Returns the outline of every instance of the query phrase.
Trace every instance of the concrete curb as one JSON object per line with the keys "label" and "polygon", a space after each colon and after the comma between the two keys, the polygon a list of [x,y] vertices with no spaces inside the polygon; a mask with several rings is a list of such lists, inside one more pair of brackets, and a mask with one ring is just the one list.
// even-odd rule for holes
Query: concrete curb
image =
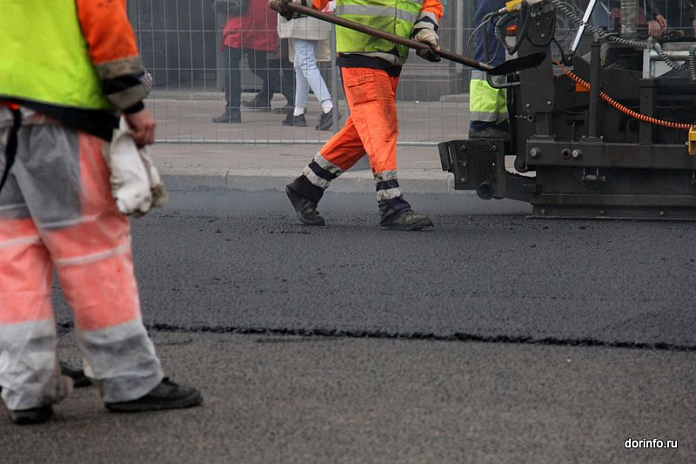
{"label": "concrete curb", "polygon": [[[247,191],[284,191],[286,185],[300,173],[297,168],[250,169],[252,168],[227,170],[199,168],[175,169],[160,169],[164,184],[170,189],[178,189],[202,187],[236,189]],[[399,181],[404,191],[409,193],[428,194],[460,194],[464,192],[454,191],[454,180],[451,174],[443,171],[420,169],[401,169],[399,173]],[[374,191],[374,182],[372,174],[368,169],[345,172],[341,177],[332,182],[331,191],[339,193],[368,193]]]}

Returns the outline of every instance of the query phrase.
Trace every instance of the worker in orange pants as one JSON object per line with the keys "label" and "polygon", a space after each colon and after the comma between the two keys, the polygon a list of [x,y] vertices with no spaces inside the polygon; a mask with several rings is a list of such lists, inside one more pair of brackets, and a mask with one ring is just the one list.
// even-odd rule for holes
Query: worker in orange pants
{"label": "worker in orange pants", "polygon": [[[398,135],[398,124],[396,106],[396,90],[402,67],[408,56],[408,48],[383,39],[342,27],[336,29],[337,64],[340,66],[345,93],[350,112],[343,129],[330,138],[300,175],[286,187],[286,192],[301,222],[310,225],[324,225],[325,221],[317,210],[317,205],[330,182],[354,165],[364,154],[368,155],[375,182],[380,216],[380,228],[390,230],[420,230],[434,225],[428,216],[415,212],[403,197],[397,174],[396,147]],[[339,0],[336,5],[335,14],[340,17],[391,33],[395,31],[402,37],[409,38],[428,44],[432,48],[416,52],[421,56],[432,61],[438,61],[439,57],[431,50],[439,48],[437,31],[443,8],[439,0],[406,0],[398,2],[394,0]],[[286,6],[291,0],[269,0],[269,6],[288,18],[296,14]],[[321,11],[329,0],[313,0],[311,7]],[[304,0],[296,0],[296,3],[309,3]]]}

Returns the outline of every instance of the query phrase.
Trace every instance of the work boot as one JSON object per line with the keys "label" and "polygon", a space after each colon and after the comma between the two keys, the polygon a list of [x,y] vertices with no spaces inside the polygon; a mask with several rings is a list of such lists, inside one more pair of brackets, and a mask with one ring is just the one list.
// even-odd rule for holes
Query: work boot
{"label": "work boot", "polygon": [[18,425],[31,425],[43,423],[49,420],[53,414],[53,410],[51,406],[44,406],[22,410],[9,411],[10,417],[13,422]]}
{"label": "work boot", "polygon": [[82,369],[75,369],[70,366],[66,363],[60,361],[61,373],[63,375],[69,377],[73,380],[73,386],[77,388],[90,386],[91,382]]}
{"label": "work boot", "polygon": [[385,218],[380,221],[380,228],[383,230],[401,230],[405,231],[420,230],[429,227],[434,227],[433,223],[429,217],[425,215],[417,213],[410,209],[403,209]]}
{"label": "work boot", "polygon": [[285,126],[306,127],[307,123],[304,114],[301,114],[297,116],[294,116],[293,113],[289,113],[286,117],[282,122],[282,125]]}
{"label": "work boot", "polygon": [[226,110],[222,115],[218,117],[212,118],[212,123],[241,123],[241,115],[239,109],[233,109],[231,110]]}
{"label": "work boot", "polygon": [[288,184],[286,187],[286,192],[299,218],[304,224],[322,226],[326,224],[323,218],[317,210],[317,204],[293,191]]}
{"label": "work boot", "polygon": [[[330,130],[333,125],[333,114],[334,110],[333,108],[327,113],[322,113],[319,118],[318,124],[315,127],[316,130],[323,131]],[[338,118],[340,119],[341,116],[339,112]]]}
{"label": "work boot", "polygon": [[196,406],[203,402],[203,398],[200,392],[193,387],[181,386],[169,380],[166,376],[156,387],[147,394],[140,398],[133,401],[105,403],[106,408],[115,412],[140,412],[158,410],[178,409]]}

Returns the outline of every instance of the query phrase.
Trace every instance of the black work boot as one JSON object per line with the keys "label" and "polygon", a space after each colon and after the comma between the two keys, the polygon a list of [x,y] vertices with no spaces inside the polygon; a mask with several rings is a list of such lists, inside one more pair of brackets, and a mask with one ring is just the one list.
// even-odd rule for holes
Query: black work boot
{"label": "black work boot", "polygon": [[77,388],[90,386],[91,382],[82,369],[77,369],[73,368],[66,363],[60,361],[61,374],[71,378],[73,381],[73,386]]}
{"label": "black work boot", "polygon": [[419,230],[435,226],[428,216],[414,212],[411,208],[408,209],[404,209],[384,218],[380,222],[380,228],[383,230],[399,230],[408,231]]}
{"label": "black work boot", "polygon": [[287,195],[291,202],[299,218],[304,224],[322,226],[326,224],[323,218],[317,210],[317,203],[310,200],[296,192],[291,187],[291,185],[286,185],[286,191]]}
{"label": "black work boot", "polygon": [[31,425],[43,423],[49,420],[53,414],[53,410],[51,406],[44,406],[22,410],[9,411],[11,419],[16,425]]}
{"label": "black work boot", "polygon": [[192,387],[182,386],[170,381],[167,376],[156,387],[147,394],[140,398],[133,401],[105,403],[106,408],[115,412],[140,412],[158,410],[178,409],[196,406],[203,402],[203,398],[200,392]]}

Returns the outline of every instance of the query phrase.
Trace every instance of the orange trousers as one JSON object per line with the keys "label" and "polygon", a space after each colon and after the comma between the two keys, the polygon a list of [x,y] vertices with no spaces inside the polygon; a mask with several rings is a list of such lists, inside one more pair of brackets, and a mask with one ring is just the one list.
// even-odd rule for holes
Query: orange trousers
{"label": "orange trousers", "polygon": [[399,131],[395,98],[398,78],[389,76],[385,71],[367,68],[341,68],[347,102],[351,113],[343,128],[327,141],[320,151],[320,155],[330,163],[345,171],[351,167],[367,153],[369,161],[374,174],[397,171],[396,146]]}
{"label": "orange trousers", "polygon": [[[55,322],[51,300],[53,272],[57,273],[64,294],[74,316],[76,338],[84,356],[87,374],[101,382],[104,401],[127,401],[144,395],[158,384],[163,376],[158,358],[142,324],[138,292],[132,264],[129,221],[118,210],[110,193],[109,173],[101,152],[104,141],[85,133],[76,132],[54,123],[30,124],[40,116],[24,110],[26,124],[20,128],[17,159],[6,184],[0,194],[0,383],[3,387],[2,397],[9,409],[17,410],[51,404],[60,400],[56,392],[61,381],[57,369]],[[7,131],[0,125],[0,141]]]}

